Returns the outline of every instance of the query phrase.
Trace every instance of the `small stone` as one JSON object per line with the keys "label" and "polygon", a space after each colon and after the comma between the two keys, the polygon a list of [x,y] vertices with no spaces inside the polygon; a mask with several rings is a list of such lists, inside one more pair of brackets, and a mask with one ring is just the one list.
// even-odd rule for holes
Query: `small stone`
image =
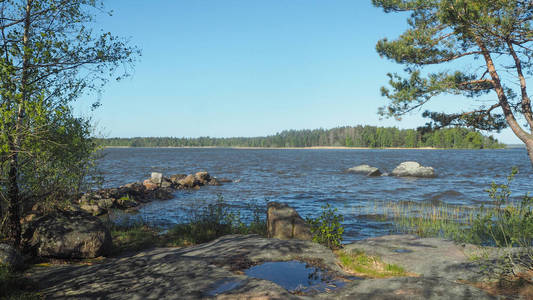
{"label": "small stone", "polygon": [[157,172],[153,172],[152,171],[150,180],[155,184],[160,185],[162,181],[163,175],[162,173]]}
{"label": "small stone", "polygon": [[158,187],[158,185],[152,182],[151,179],[147,179],[143,182],[143,186],[144,186],[146,190],[151,191],[156,190]]}

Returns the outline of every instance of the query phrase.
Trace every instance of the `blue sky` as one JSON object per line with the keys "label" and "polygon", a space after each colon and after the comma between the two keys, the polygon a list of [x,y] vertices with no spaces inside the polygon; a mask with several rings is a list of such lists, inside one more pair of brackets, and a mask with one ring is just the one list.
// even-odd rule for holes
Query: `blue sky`
{"label": "blue sky", "polygon": [[[204,136],[220,137],[270,135],[285,129],[324,128],[361,124],[414,128],[425,123],[417,111],[400,122],[390,119],[380,120],[376,110],[387,102],[378,89],[387,82],[386,72],[401,71],[400,66],[379,57],[375,50],[376,41],[384,37],[395,38],[407,27],[405,15],[387,14],[371,5],[371,0],[329,1],[301,0],[218,0],[192,0],[188,1],[158,0],[106,0],[106,7],[114,11],[113,17],[100,16],[97,24],[117,35],[127,37],[143,51],[130,78],[108,84],[101,96],[102,107],[91,113],[88,107],[95,97],[87,97],[75,106],[82,113],[93,117],[101,134],[108,137],[157,136],[193,137]],[[463,99],[443,97],[427,108],[442,110],[469,109],[462,104]],[[495,135],[505,143],[520,143],[510,131]]]}

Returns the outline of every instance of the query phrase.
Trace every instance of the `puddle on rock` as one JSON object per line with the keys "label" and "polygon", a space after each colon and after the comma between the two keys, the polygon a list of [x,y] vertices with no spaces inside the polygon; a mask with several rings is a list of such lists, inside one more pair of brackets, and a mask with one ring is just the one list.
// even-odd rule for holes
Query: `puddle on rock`
{"label": "puddle on rock", "polygon": [[409,253],[413,252],[413,251],[409,249],[405,249],[399,248],[401,249],[394,249],[393,252],[400,253]]}
{"label": "puddle on rock", "polygon": [[[311,294],[331,291],[344,286],[349,279],[338,277],[325,270],[315,267],[309,265],[304,262],[298,261],[289,261],[285,262],[267,262],[252,267],[244,271],[247,276],[255,278],[269,280],[281,286],[290,292],[295,293]],[[359,278],[350,278],[350,280],[355,279]]]}
{"label": "puddle on rock", "polygon": [[207,293],[206,292],[207,296],[213,296],[213,297],[218,295],[232,290],[237,288],[241,286],[245,283],[245,280],[242,280],[234,278],[226,278],[217,281],[213,284]]}

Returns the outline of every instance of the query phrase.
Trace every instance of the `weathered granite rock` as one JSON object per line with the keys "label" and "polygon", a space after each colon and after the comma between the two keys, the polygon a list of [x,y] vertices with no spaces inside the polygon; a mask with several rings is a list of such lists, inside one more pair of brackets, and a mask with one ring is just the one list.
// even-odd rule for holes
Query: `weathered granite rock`
{"label": "weathered granite rock", "polygon": [[[98,298],[115,299],[306,299],[436,299],[498,299],[477,288],[439,276],[446,269],[440,268],[435,272],[428,272],[417,277],[402,277],[378,279],[360,278],[353,280],[348,280],[343,288],[313,295],[292,294],[271,281],[249,277],[238,271],[258,263],[272,261],[287,261],[296,260],[314,262],[340,276],[348,276],[339,266],[339,262],[331,250],[321,245],[309,241],[268,239],[253,235],[229,235],[205,244],[183,248],[157,248],[117,258],[111,258],[101,263],[88,266],[66,265],[32,268],[27,275],[33,280],[39,283],[45,299],[94,299]],[[424,251],[424,246],[429,246],[430,251],[434,250],[432,244],[426,245],[425,240],[414,240],[408,237],[402,242],[400,236],[397,241],[413,247],[420,245],[420,252]],[[428,270],[447,258],[451,267],[455,256],[444,255],[440,261],[433,263],[429,253],[428,260],[419,260],[417,264],[429,264]],[[215,296],[212,291],[224,284],[234,282],[238,283]],[[279,274],[281,278],[288,274]]]}
{"label": "weathered granite rock", "polygon": [[147,179],[143,181],[143,185],[146,190],[151,191],[156,190],[158,187],[158,185],[152,182],[151,179]]}
{"label": "weathered granite rock", "polygon": [[415,177],[430,178],[435,177],[435,173],[434,168],[422,166],[417,162],[411,161],[403,162],[394,169],[390,174],[394,176],[405,177]]}
{"label": "weathered granite rock", "polygon": [[178,179],[178,184],[183,187],[188,188],[193,188],[195,185],[196,179],[195,181],[195,176],[191,174],[191,175],[186,176],[186,177],[179,180]]}
{"label": "weathered granite rock", "polygon": [[[427,277],[436,277],[453,281],[459,279],[473,281],[488,279],[483,277],[491,272],[481,272],[480,270],[489,266],[483,266],[483,262],[471,260],[471,257],[479,257],[484,256],[492,258],[502,257],[498,253],[497,248],[481,247],[469,244],[457,244],[453,241],[436,238],[422,238],[412,235],[389,235],[358,241],[345,246],[345,251],[362,251],[370,255],[379,256],[384,262],[398,265],[402,267],[407,271],[412,272]],[[493,265],[497,269],[497,263]]]}
{"label": "weathered granite rock", "polygon": [[107,254],[111,247],[111,236],[109,231],[104,225],[100,219],[89,214],[81,212],[63,211],[57,211],[41,217],[28,224],[28,228],[24,231],[24,242],[27,248],[38,256],[56,258],[92,258]]}
{"label": "weathered granite rock", "polygon": [[311,240],[312,236],[309,224],[302,219],[295,209],[284,203],[273,202],[269,202],[267,212],[267,233],[269,238],[288,239]]}
{"label": "weathered granite rock", "polygon": [[163,188],[169,188],[173,186],[172,180],[171,182],[170,179],[163,177],[162,181],[160,185]]}
{"label": "weathered granite rock", "polygon": [[108,209],[112,208],[115,204],[116,199],[112,198],[106,198],[97,201],[97,205],[103,209],[107,210]]}
{"label": "weathered granite rock", "polygon": [[24,260],[23,258],[20,254],[14,247],[7,244],[1,243],[0,244],[0,265],[6,266],[11,269],[18,269],[24,266]]}
{"label": "weathered granite rock", "polygon": [[80,208],[81,210],[90,214],[94,216],[99,216],[104,214],[107,213],[107,209],[102,208],[102,207],[97,204],[80,204]]}
{"label": "weathered granite rock", "polygon": [[201,172],[197,172],[194,176],[195,181],[200,185],[205,185],[210,181],[211,177],[208,172],[203,171]]}
{"label": "weathered granite rock", "polygon": [[163,174],[158,172],[152,172],[151,175],[151,179],[150,177],[151,182],[157,185],[160,185],[162,182],[163,178]]}
{"label": "weathered granite rock", "polygon": [[171,175],[169,179],[174,185],[178,185],[179,184],[178,181],[188,176],[185,174],[174,174],[176,175]]}
{"label": "weathered granite rock", "polygon": [[380,170],[377,168],[365,164],[357,166],[348,169],[347,171],[353,173],[358,173],[365,174],[368,176],[381,176],[382,174]]}

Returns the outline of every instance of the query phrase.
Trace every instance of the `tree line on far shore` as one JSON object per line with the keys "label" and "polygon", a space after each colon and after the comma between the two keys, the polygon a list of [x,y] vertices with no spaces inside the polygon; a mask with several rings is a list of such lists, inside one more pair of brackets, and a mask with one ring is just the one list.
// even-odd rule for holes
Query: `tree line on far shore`
{"label": "tree line on far shore", "polygon": [[329,129],[299,130],[286,130],[271,136],[259,137],[239,137],[223,138],[201,137],[197,138],[155,137],[113,138],[97,139],[97,143],[103,146],[148,147],[263,147],[268,148],[333,146],[381,148],[393,147],[408,148],[429,147],[459,149],[487,149],[504,148],[505,146],[492,136],[485,136],[478,131],[460,127],[433,130],[417,129],[400,129],[393,127],[359,126],[348,126]]}

